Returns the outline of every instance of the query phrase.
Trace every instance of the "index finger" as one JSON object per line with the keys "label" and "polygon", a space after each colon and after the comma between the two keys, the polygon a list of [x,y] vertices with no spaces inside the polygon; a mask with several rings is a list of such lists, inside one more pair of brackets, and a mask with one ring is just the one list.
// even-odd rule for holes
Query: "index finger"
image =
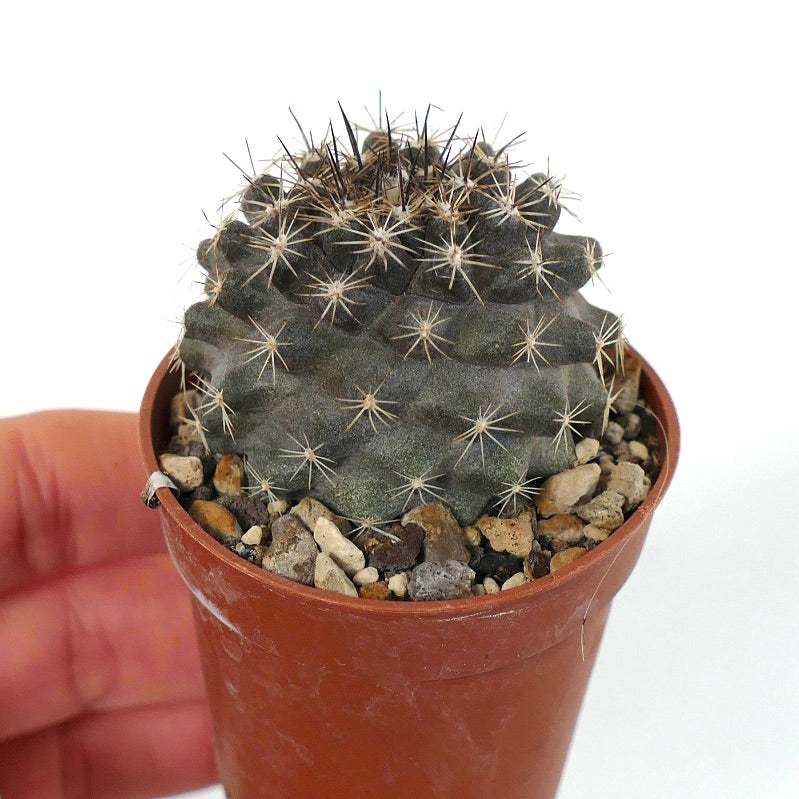
{"label": "index finger", "polygon": [[147,510],[139,498],[143,483],[137,436],[137,417],[133,414],[93,411],[49,411],[0,421],[0,593],[54,573],[132,555],[148,554],[165,550],[157,514]]}

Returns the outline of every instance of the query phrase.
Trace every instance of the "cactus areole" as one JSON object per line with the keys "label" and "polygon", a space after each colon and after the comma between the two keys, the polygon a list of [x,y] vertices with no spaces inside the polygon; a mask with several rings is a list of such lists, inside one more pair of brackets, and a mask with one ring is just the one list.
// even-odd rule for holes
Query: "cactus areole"
{"label": "cactus areole", "polygon": [[437,135],[424,126],[389,125],[363,134],[345,118],[342,138],[329,131],[323,142],[278,160],[262,174],[248,177],[237,208],[197,250],[205,276],[206,298],[187,309],[174,363],[200,396],[190,413],[213,454],[236,453],[244,458],[251,483],[266,486],[272,497],[292,499],[309,493],[340,515],[369,525],[396,518],[412,506],[435,500],[446,502],[462,525],[471,523],[481,512],[527,494],[535,482],[572,465],[576,439],[602,433],[623,351],[620,319],[591,305],[577,292],[603,264],[597,240],[554,232],[562,209],[562,185],[549,173],[526,174],[515,168],[506,147],[495,149],[476,136],[462,136],[456,124]]}

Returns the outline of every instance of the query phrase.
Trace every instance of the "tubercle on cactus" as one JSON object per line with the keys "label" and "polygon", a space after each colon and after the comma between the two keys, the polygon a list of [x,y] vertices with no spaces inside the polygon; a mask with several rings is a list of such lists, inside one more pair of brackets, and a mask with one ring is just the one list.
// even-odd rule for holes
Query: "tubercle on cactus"
{"label": "tubercle on cactus", "polygon": [[462,522],[489,506],[515,510],[534,495],[533,482],[570,465],[575,437],[602,428],[623,347],[622,323],[615,315],[589,306],[576,292],[603,264],[596,240],[554,232],[566,193],[548,169],[519,179],[509,157],[510,142],[496,151],[479,137],[456,135],[461,120],[438,136],[428,131],[429,108],[421,129],[390,122],[367,133],[359,149],[357,129],[342,111],[346,136],[336,137],[332,124],[319,144],[300,127],[306,151],[277,157],[271,171],[247,178],[237,213],[228,214],[196,253],[206,274],[206,299],[188,309],[174,365],[191,373],[200,397],[195,416],[215,454],[233,450],[243,455],[256,492],[268,498],[307,490],[344,516],[364,520],[386,519],[433,497],[447,502]]}

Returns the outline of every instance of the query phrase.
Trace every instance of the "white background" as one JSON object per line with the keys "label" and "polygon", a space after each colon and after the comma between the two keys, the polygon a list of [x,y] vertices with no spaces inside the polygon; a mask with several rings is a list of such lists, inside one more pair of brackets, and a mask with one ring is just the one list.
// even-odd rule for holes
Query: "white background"
{"label": "white background", "polygon": [[2,257],[0,416],[60,405],[135,410],[150,374],[177,335],[176,320],[197,289],[194,247],[219,218],[218,203],[242,184],[222,152],[246,165],[245,137],[257,158],[267,159],[296,134],[288,106],[320,137],[339,100],[358,121],[375,112],[379,88],[390,113],[437,104],[442,128],[462,112],[491,135],[508,111],[502,136],[527,131],[519,155],[568,178],[584,233],[597,236],[611,256],[592,300],[625,315],[628,336],[669,385],[682,419],[683,449],[678,475],[658,512],[639,567],[616,600],[558,797],[792,799],[799,794],[799,663],[797,503],[793,500],[799,475],[796,393],[797,251],[796,31],[774,3],[549,3],[517,12],[503,0],[443,11],[428,2],[347,4],[245,3],[94,4],[77,2],[15,4],[4,12],[0,51],[4,121],[0,127]]}

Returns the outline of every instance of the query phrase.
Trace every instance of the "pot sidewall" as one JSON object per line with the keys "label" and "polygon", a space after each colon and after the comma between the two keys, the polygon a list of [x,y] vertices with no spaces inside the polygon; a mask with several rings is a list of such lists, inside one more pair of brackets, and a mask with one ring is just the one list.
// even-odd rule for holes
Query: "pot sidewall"
{"label": "pot sidewall", "polygon": [[[504,797],[549,799],[554,794],[613,596],[627,579],[640,554],[653,511],[671,479],[679,446],[679,432],[671,399],[655,374],[645,362],[641,389],[664,426],[662,443],[668,460],[645,502],[613,535],[568,568],[508,592],[458,601],[418,603],[352,599],[292,583],[251,565],[216,542],[191,520],[168,489],[159,490],[162,523],[169,551],[194,600],[195,619],[212,715],[220,776],[230,798],[359,796],[390,791],[394,797],[481,795],[502,785]],[[148,473],[157,470],[154,446],[166,441],[169,402],[180,384],[165,360],[154,375],[142,406],[141,437]]]}

